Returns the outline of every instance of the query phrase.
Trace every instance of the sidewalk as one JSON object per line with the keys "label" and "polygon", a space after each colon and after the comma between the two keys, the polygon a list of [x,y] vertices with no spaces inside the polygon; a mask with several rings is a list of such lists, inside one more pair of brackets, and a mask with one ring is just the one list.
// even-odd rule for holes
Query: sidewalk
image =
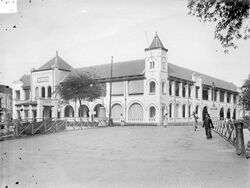
{"label": "sidewalk", "polygon": [[213,132],[213,139],[208,141],[205,137],[205,131],[199,127],[198,131],[194,132],[192,126],[164,127],[114,127],[99,129],[90,129],[64,132],[21,139],[0,142],[0,187],[7,185],[13,188],[18,181],[18,187],[105,187],[109,188],[116,187],[134,187],[138,188],[169,187],[249,187],[250,183],[250,161],[236,155],[233,146]]}

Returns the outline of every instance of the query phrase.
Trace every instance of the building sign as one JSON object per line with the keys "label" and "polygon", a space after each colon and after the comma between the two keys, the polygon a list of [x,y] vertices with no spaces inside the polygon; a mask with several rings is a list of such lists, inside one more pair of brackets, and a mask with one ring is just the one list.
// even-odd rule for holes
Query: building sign
{"label": "building sign", "polygon": [[37,79],[37,83],[49,82],[49,77],[38,77]]}

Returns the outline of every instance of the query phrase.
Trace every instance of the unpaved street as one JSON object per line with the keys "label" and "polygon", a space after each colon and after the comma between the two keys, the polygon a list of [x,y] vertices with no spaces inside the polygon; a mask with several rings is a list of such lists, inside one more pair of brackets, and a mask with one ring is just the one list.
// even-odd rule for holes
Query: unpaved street
{"label": "unpaved street", "polygon": [[192,126],[181,127],[118,127],[80,130],[63,132],[59,133],[6,141],[0,143],[0,187],[44,187],[105,187],[109,188],[116,187],[134,187],[138,188],[151,187],[228,187],[250,187],[250,161],[240,157],[235,154],[234,149],[230,144],[215,133],[212,140],[206,140],[204,130],[199,127],[198,131],[194,132]]}

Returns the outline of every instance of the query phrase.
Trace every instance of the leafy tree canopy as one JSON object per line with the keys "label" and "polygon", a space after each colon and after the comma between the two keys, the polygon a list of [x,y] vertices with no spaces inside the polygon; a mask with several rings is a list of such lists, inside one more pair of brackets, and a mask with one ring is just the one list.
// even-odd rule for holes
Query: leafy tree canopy
{"label": "leafy tree canopy", "polygon": [[240,99],[240,103],[243,107],[244,110],[250,110],[250,76],[245,82],[241,89],[242,89],[242,95]]}
{"label": "leafy tree canopy", "polygon": [[229,48],[233,48],[235,49],[238,47],[237,40],[242,39],[248,39],[250,36],[249,18],[250,0],[189,0],[188,2],[189,14],[196,17],[201,21],[206,22],[213,22],[216,24],[215,28],[215,32],[214,38],[219,40],[223,48],[225,49],[224,52],[227,53]]}
{"label": "leafy tree canopy", "polygon": [[102,95],[103,91],[103,84],[98,83],[98,77],[94,74],[92,74],[88,72],[79,73],[75,72],[75,74],[71,76],[66,78],[63,82],[61,82],[57,88],[57,92],[63,100],[68,101],[72,100],[76,102],[78,100],[81,106],[83,100],[90,101],[92,101],[98,98]]}

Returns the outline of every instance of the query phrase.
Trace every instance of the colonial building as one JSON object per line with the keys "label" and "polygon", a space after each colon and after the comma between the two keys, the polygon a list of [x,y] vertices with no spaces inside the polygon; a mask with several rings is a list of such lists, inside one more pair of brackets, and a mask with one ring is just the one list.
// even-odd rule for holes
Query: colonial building
{"label": "colonial building", "polygon": [[4,121],[11,118],[12,116],[12,89],[5,85],[0,85],[0,122],[3,121]]}
{"label": "colonial building", "polygon": [[[114,63],[113,67],[112,86],[111,109],[113,121],[119,121],[122,113],[127,123],[142,123],[161,124],[164,114],[168,112],[170,122],[185,122],[192,121],[192,114],[195,110],[202,121],[204,113],[210,112],[213,117],[224,118],[237,118],[239,114],[237,87],[233,84],[195,71],[172,64],[168,62],[168,49],[165,48],[158,35],[156,34],[149,48],[145,48],[145,58],[143,59]],[[108,117],[110,97],[110,64],[79,68],[74,69],[60,57],[56,52],[56,56],[38,69],[32,69],[30,75],[25,75],[13,84],[14,110],[14,118],[72,117],[97,118],[102,115],[101,110],[105,109],[106,117]],[[61,105],[58,101],[59,96],[54,95],[55,87],[64,79],[69,76],[73,76],[75,71],[80,73],[85,71],[92,72],[99,75],[101,81],[105,83],[106,93],[101,98],[91,102],[85,101],[82,106],[71,101],[68,105]]]}

